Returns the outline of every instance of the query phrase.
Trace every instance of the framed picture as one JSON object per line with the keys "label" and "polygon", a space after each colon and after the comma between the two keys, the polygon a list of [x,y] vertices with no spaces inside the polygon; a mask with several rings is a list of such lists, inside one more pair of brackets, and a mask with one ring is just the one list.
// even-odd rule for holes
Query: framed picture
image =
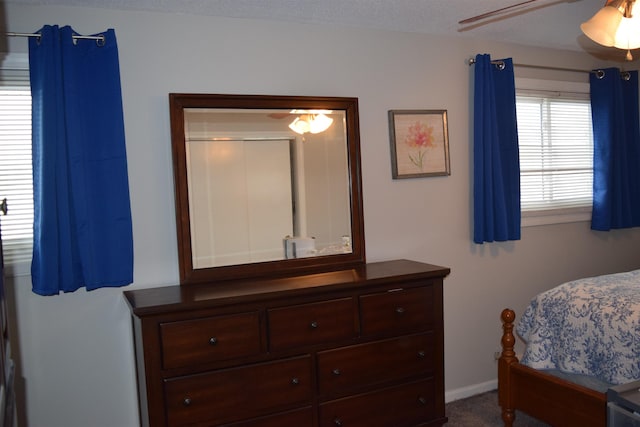
{"label": "framed picture", "polygon": [[390,110],[388,113],[390,134],[392,173],[394,179],[450,175],[447,114],[447,110]]}

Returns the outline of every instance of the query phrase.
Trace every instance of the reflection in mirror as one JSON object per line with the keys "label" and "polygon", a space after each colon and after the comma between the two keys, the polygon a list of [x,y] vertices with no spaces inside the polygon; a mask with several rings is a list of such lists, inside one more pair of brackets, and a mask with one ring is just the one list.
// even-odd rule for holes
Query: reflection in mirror
{"label": "reflection in mirror", "polygon": [[[193,264],[195,268],[202,268],[351,252],[349,186],[344,111],[327,111],[314,117],[307,111],[259,110],[233,110],[190,108],[185,110],[185,134]],[[316,128],[322,120],[324,129]]]}
{"label": "reflection in mirror", "polygon": [[359,149],[357,126],[357,100],[349,98],[276,97],[271,96],[170,94],[176,192],[181,283],[288,273],[364,262],[363,226],[361,216]]}

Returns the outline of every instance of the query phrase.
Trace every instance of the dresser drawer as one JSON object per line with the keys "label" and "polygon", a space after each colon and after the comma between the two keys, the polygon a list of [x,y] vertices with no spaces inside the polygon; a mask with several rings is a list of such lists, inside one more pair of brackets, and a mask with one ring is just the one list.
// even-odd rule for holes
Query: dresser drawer
{"label": "dresser drawer", "polygon": [[432,328],[433,304],[433,288],[428,286],[418,288],[395,290],[374,294],[360,296],[361,316],[361,330],[363,336],[424,330]]}
{"label": "dresser drawer", "polygon": [[300,427],[313,426],[313,411],[311,407],[306,407],[301,409],[264,417],[247,421],[229,424],[225,424],[224,427]]}
{"label": "dresser drawer", "polygon": [[349,427],[398,427],[413,426],[425,422],[432,421],[435,415],[434,386],[433,381],[420,381],[365,394],[324,403],[320,405],[320,418],[319,427],[334,427],[338,426]]}
{"label": "dresser drawer", "polygon": [[324,343],[351,338],[357,336],[356,317],[356,310],[353,297],[272,309],[267,312],[269,317],[270,349],[275,350]]}
{"label": "dresser drawer", "polygon": [[240,314],[165,323],[161,324],[160,328],[164,369],[169,369],[254,355],[261,353],[260,324],[260,317],[258,312],[249,312]]}
{"label": "dresser drawer", "polygon": [[223,370],[202,374],[165,380],[165,398],[167,413],[168,426],[183,426],[198,423],[205,423],[215,425],[253,418],[289,409],[298,406],[309,405],[312,396],[311,359],[309,355],[280,361]]}
{"label": "dresser drawer", "polygon": [[426,375],[434,371],[434,345],[432,332],[414,335],[319,352],[318,357],[319,388],[322,395],[330,395],[343,394],[363,386],[385,383],[389,381]]}

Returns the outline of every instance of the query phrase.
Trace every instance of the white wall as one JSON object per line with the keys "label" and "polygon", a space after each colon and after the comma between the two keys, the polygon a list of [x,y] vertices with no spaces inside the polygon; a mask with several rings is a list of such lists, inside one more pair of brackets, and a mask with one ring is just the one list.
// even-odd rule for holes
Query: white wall
{"label": "white wall", "polygon": [[[219,18],[5,3],[6,31],[33,32],[45,24],[71,25],[78,33],[94,33],[110,27],[115,29],[119,43],[135,244],[135,283],[129,289],[176,284],[178,277],[173,198],[168,105],[168,92],[191,92],[349,96],[359,97],[363,170],[366,246],[368,261],[407,258],[451,267],[452,272],[445,282],[446,388],[450,399],[492,386],[497,374],[493,354],[499,344],[499,311],[508,305],[520,312],[535,293],[571,278],[640,267],[640,230],[593,233],[585,223],[524,228],[521,242],[479,245],[471,244],[470,101],[471,70],[465,61],[477,53],[491,53],[494,58],[511,56],[519,63],[587,69],[599,63],[587,55],[482,42],[467,38],[443,39],[431,36],[334,27],[261,22]],[[19,336],[20,369],[26,397],[26,413],[29,427],[125,427],[138,425],[134,360],[129,315],[119,288],[46,297],[32,295],[28,276],[14,280],[15,311]],[[403,180],[391,180],[387,111],[391,109],[448,109],[451,167],[451,176]],[[27,43],[24,39],[8,40],[11,52],[25,52]],[[575,79],[587,76],[559,72],[549,77]],[[520,67],[518,75],[528,74]]]}

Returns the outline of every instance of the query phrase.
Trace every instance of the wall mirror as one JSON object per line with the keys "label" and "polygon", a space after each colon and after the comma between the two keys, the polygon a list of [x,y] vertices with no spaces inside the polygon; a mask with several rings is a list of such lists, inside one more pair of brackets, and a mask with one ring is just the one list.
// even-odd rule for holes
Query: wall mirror
{"label": "wall mirror", "polygon": [[185,284],[255,277],[284,276],[351,266],[365,262],[357,98],[250,95],[173,94],[169,95],[175,187],[178,248],[181,284]]}

